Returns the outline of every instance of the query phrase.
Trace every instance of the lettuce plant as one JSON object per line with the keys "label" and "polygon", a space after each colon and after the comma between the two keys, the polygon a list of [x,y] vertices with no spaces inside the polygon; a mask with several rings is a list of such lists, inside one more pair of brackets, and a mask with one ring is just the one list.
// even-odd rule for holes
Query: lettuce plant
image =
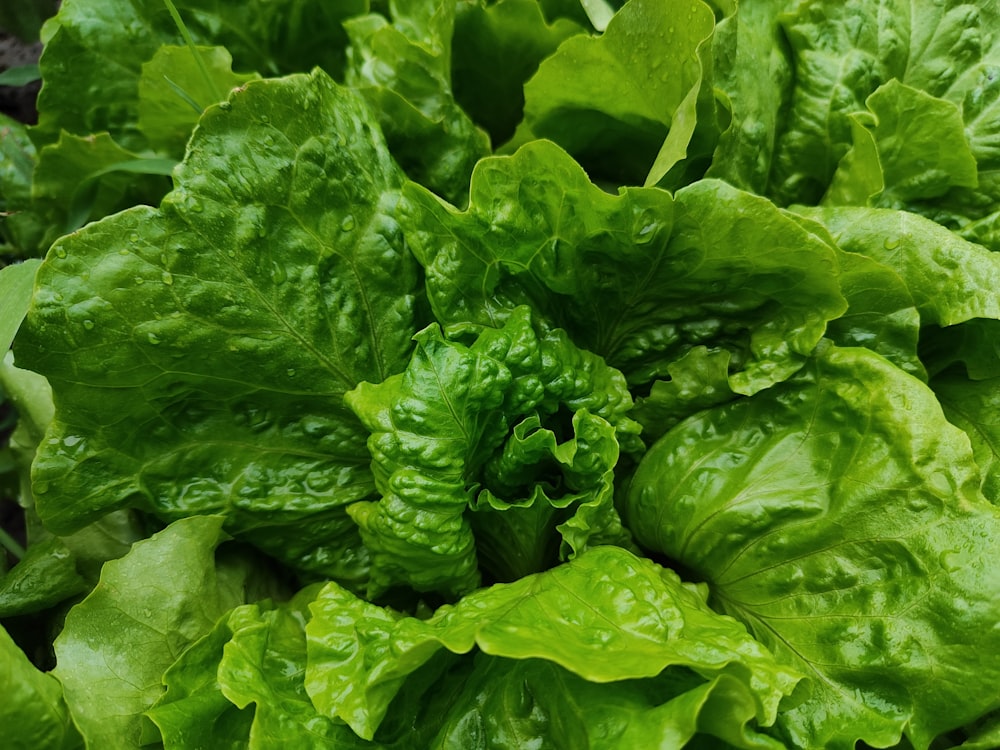
{"label": "lettuce plant", "polygon": [[1000,250],[996,172],[1000,46],[996,3],[874,0],[541,0],[273,1],[66,0],[45,26],[38,127],[7,126],[0,182],[6,251],[30,259],[0,273],[1,392],[19,415],[0,460],[26,531],[2,530],[8,561],[0,569],[0,713],[11,748],[723,748],[992,748],[1000,745]]}

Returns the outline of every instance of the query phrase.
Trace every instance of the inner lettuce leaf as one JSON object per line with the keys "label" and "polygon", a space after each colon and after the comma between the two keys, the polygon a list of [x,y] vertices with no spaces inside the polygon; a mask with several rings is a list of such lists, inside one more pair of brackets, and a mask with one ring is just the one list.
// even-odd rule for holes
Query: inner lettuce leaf
{"label": "inner lettuce leaf", "polygon": [[685,667],[707,682],[725,675],[741,698],[736,705],[753,707],[738,727],[753,719],[761,726],[773,725],[782,702],[802,679],[797,669],[784,667],[734,619],[717,614],[705,604],[705,588],[681,582],[675,573],[618,547],[596,547],[551,570],[474,592],[454,605],[444,605],[426,620],[402,616],[364,601],[334,583],[327,584],[311,606],[312,618],[306,625],[307,648],[306,689],[316,707],[325,715],[342,719],[362,737],[372,738],[385,718],[390,704],[410,676],[443,649],[463,655],[477,646],[484,653],[509,659],[542,659],[558,665],[592,684],[656,677],[668,667]]}
{"label": "inner lettuce leaf", "polygon": [[490,152],[489,138],[456,103],[451,86],[451,48],[457,4],[452,0],[389,0],[390,20],[376,13],[350,19],[343,24],[350,39],[345,80],[370,102],[394,156],[410,177],[453,202],[463,204],[468,191],[469,177],[476,162]]}
{"label": "inner lettuce leaf", "polygon": [[715,23],[713,12],[702,0],[630,0],[613,16],[601,36],[577,35],[566,40],[553,54],[544,60],[524,88],[524,118],[507,149],[512,149],[538,137],[554,140],[581,162],[593,175],[616,185],[656,185],[676,163],[684,159],[695,127],[697,103],[703,72],[698,49],[710,39]]}
{"label": "inner lettuce leaf", "polygon": [[468,322],[500,326],[514,308],[526,303],[547,326],[565,329],[576,345],[600,355],[625,374],[631,385],[641,385],[668,374],[670,365],[697,345],[728,352],[729,385],[735,392],[749,394],[778,382],[797,370],[823,334],[827,322],[843,314],[846,304],[837,282],[837,253],[833,247],[768,201],[715,180],[702,180],[672,194],[657,188],[623,188],[614,196],[594,185],[577,162],[552,142],[536,141],[525,146],[512,156],[483,159],[473,174],[469,208],[460,212],[411,182],[404,189],[403,217],[413,251],[425,268],[428,296],[436,317],[445,324]]}
{"label": "inner lettuce leaf", "polygon": [[359,381],[378,382],[404,367],[411,349],[419,293],[417,269],[394,218],[402,175],[387,151],[372,116],[361,99],[320,72],[251,83],[205,115],[176,174],[176,187],[159,208],[136,207],[63,238],[40,267],[33,305],[17,342],[18,362],[47,376],[53,388],[57,414],[34,464],[34,484],[39,514],[52,531],[74,530],[118,507],[139,507],[167,521],[199,513],[225,513],[228,529],[299,568],[343,580],[363,580],[367,557],[344,506],[373,492],[364,428],[342,399]]}
{"label": "inner lettuce leaf", "polygon": [[509,140],[522,119],[525,100],[524,85],[536,71],[540,63],[555,52],[561,42],[569,37],[584,32],[583,27],[566,18],[557,18],[550,23],[544,18],[542,4],[534,0],[500,0],[496,3],[485,0],[462,0],[456,4],[454,34],[452,39],[451,76],[455,99],[474,121],[488,132],[494,149]]}
{"label": "inner lettuce leaf", "polygon": [[[995,688],[1000,675],[1000,630],[1000,580],[995,563],[1000,535],[1000,516],[979,491],[981,476],[966,435],[947,421],[932,390],[868,349],[827,346],[796,377],[752,397],[700,413],[675,427],[650,449],[637,470],[628,491],[624,513],[640,544],[668,555],[708,584],[714,606],[739,619],[785,664],[808,674],[812,693],[798,705],[781,712],[777,724],[794,747],[854,748],[859,740],[878,747],[894,746],[904,734],[915,749],[926,750],[937,735],[974,721],[1000,705]],[[968,664],[976,664],[976,679],[969,680]]]}
{"label": "inner lettuce leaf", "polygon": [[[559,331],[540,336],[533,327],[529,309],[516,308],[503,328],[482,328],[470,345],[447,339],[436,325],[415,334],[417,348],[406,370],[378,384],[363,383],[347,394],[347,401],[371,433],[368,443],[380,501],[355,503],[348,509],[373,557],[368,597],[378,596],[395,585],[405,584],[418,591],[438,591],[450,598],[469,592],[481,583],[473,531],[466,510],[481,485],[502,495],[531,484],[531,469],[547,452],[518,450],[518,443],[507,440],[509,431],[525,416],[536,415],[546,422],[563,406],[573,414],[574,441],[563,446],[564,467],[558,480],[575,490],[594,489],[607,482],[618,456],[619,439],[626,449],[641,449],[638,425],[626,416],[633,403],[622,376],[595,356],[574,347]],[[580,518],[568,520],[564,538],[573,552],[582,551],[591,535],[628,542],[613,506],[612,492],[602,491],[593,497]],[[607,428],[601,436],[588,434],[594,421]],[[612,454],[608,456],[600,438],[610,439]],[[536,438],[545,442],[545,433],[535,432]]]}

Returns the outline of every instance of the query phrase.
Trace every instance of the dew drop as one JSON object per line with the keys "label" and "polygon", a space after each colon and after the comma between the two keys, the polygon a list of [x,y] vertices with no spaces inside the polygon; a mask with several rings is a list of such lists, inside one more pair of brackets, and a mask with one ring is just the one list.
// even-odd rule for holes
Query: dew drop
{"label": "dew drop", "polygon": [[45,481],[39,481],[34,483],[33,489],[36,494],[44,494],[48,492],[50,488],[49,482]]}
{"label": "dew drop", "polygon": [[894,250],[899,247],[900,243],[900,239],[897,237],[888,237],[884,240],[883,245],[886,250]]}
{"label": "dew drop", "polygon": [[60,259],[68,257],[65,249],[61,247],[57,247],[59,248],[56,248],[55,253]]}
{"label": "dew drop", "polygon": [[280,263],[274,263],[272,267],[272,280],[277,284],[283,284],[287,279],[287,271],[284,265]]}
{"label": "dew drop", "polygon": [[150,344],[157,345],[162,342],[156,334],[151,332],[147,335],[147,339]]}
{"label": "dew drop", "polygon": [[134,278],[134,283],[138,285],[142,285],[143,284],[145,280],[143,277],[137,277],[139,276],[135,277]]}
{"label": "dew drop", "polygon": [[340,230],[347,232],[354,230],[356,224],[355,219],[352,214],[348,214],[343,219],[340,224]]}
{"label": "dew drop", "polygon": [[259,119],[263,123],[269,123],[269,116],[265,115],[261,115]]}
{"label": "dew drop", "polygon": [[959,550],[948,550],[940,554],[939,559],[940,564],[947,572],[955,572],[961,568],[961,556]]}
{"label": "dew drop", "polygon": [[95,326],[94,320],[87,319],[82,322],[83,327],[87,330],[93,330]]}
{"label": "dew drop", "polygon": [[288,368],[286,371],[287,376],[290,377],[294,377],[296,374],[296,370],[293,368]]}
{"label": "dew drop", "polygon": [[219,109],[223,111],[227,111],[231,110],[232,106],[231,102],[227,101],[222,101],[224,102],[219,103]]}
{"label": "dew drop", "polygon": [[136,232],[132,232],[129,237],[130,242],[135,243],[139,241],[140,237],[138,233]]}
{"label": "dew drop", "polygon": [[190,205],[190,210],[196,213],[200,213],[204,210],[202,204],[198,201],[192,201]]}
{"label": "dew drop", "polygon": [[161,275],[161,279],[164,284],[169,285],[173,285],[173,277],[171,273],[165,271]]}
{"label": "dew drop", "polygon": [[130,254],[130,251],[127,249],[121,249],[120,251],[119,249],[119,254],[123,256],[126,256]]}

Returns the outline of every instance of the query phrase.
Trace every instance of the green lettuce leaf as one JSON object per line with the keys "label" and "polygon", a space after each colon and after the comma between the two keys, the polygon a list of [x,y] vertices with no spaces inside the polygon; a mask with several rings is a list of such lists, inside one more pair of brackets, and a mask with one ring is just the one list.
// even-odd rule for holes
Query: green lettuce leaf
{"label": "green lettuce leaf", "polygon": [[798,671],[779,666],[768,652],[731,618],[718,615],[706,607],[704,588],[682,583],[676,574],[617,547],[595,547],[566,564],[509,584],[500,584],[472,593],[453,606],[443,606],[428,620],[400,616],[359,599],[335,584],[325,586],[311,607],[313,616],[306,626],[308,657],[305,688],[320,712],[346,721],[361,737],[371,738],[382,721],[390,703],[408,677],[441,649],[462,654],[476,646],[486,654],[513,659],[546,659],[590,682],[604,683],[658,676],[667,666],[687,667],[707,682],[725,674],[739,684],[743,696],[752,703],[755,720],[766,727],[775,721],[779,704],[801,679]]}
{"label": "green lettuce leaf", "polygon": [[[850,191],[853,202],[866,199],[869,188],[879,191],[879,171],[887,199],[916,198],[929,192],[954,205],[959,215],[950,217],[957,225],[995,212],[998,193],[995,188],[998,121],[996,73],[1000,58],[1000,42],[993,33],[999,12],[993,3],[937,3],[932,0],[811,0],[798,4],[780,17],[792,51],[795,74],[788,115],[774,162],[772,192],[780,203],[815,203],[826,193],[839,166],[854,177],[854,189],[845,192],[846,173],[838,179],[838,201]],[[856,115],[865,112],[867,101],[878,122]],[[940,205],[927,208],[947,215]]]}
{"label": "green lettuce leaf", "polygon": [[[619,438],[628,448],[637,448],[638,426],[625,416],[632,404],[622,376],[589,353],[575,348],[560,332],[538,336],[526,307],[515,309],[503,329],[483,328],[471,345],[447,340],[436,325],[415,335],[417,348],[407,369],[377,385],[363,383],[347,394],[347,401],[371,433],[368,443],[380,501],[353,504],[349,509],[373,558],[369,596],[377,596],[397,584],[454,597],[474,589],[480,582],[473,532],[465,511],[474,498],[479,484],[503,494],[529,484],[526,472],[545,455],[549,446],[545,432],[535,432],[535,442],[542,441],[542,450],[520,450],[516,435],[505,455],[501,450],[515,421],[530,414],[554,415],[562,405],[574,413],[575,439],[550,452],[562,454],[562,478],[572,490],[604,488],[581,505],[565,530],[564,539],[571,550],[583,549],[591,535],[625,539],[612,504],[610,474],[618,457]],[[513,486],[510,478],[524,474]]]}
{"label": "green lettuce leaf", "polygon": [[703,94],[709,98],[708,105],[722,112],[700,110],[694,138],[712,143],[711,162],[705,176],[724,180],[739,188],[762,195],[768,194],[774,155],[787,113],[787,99],[793,73],[786,44],[778,22],[778,13],[788,5],[787,0],[755,0],[741,4],[737,13],[735,8],[727,9],[725,17],[718,21],[711,43]]}
{"label": "green lettuce leaf", "polygon": [[837,283],[836,250],[769,202],[715,180],[700,181],[672,195],[658,188],[625,188],[613,196],[594,185],[576,162],[554,144],[543,141],[528,144],[513,156],[484,159],[475,168],[469,210],[460,213],[417,185],[405,187],[404,218],[413,250],[425,268],[429,298],[438,321],[499,325],[516,305],[527,304],[548,325],[565,329],[576,344],[605,358],[637,386],[669,372],[669,366],[692,348],[701,345],[730,352],[730,387],[738,393],[752,393],[794,373],[821,337],[827,321],[841,315],[845,304]]}
{"label": "green lettuce leaf", "polygon": [[452,750],[477,746],[514,750],[527,747],[579,747],[598,748],[683,747],[700,732],[716,748],[723,739],[728,747],[780,750],[784,747],[779,741],[755,731],[755,704],[743,683],[725,673],[706,682],[699,676],[681,669],[669,669],[652,679],[602,683],[590,682],[553,663],[539,659],[514,660],[476,655],[474,671],[466,682],[460,700],[453,705],[431,747]]}
{"label": "green lettuce leaf", "polygon": [[193,129],[201,115],[208,106],[224,100],[233,88],[259,77],[256,73],[238,74],[232,71],[232,56],[225,47],[212,47],[198,46],[191,48],[164,44],[158,48],[150,60],[143,63],[138,85],[137,126],[145,136],[151,148],[169,154],[182,154]]}
{"label": "green lettuce leaf", "polygon": [[40,261],[33,259],[21,263],[0,268],[0,361],[6,355],[27,313],[34,285],[34,281]]}
{"label": "green lettuce leaf", "polygon": [[373,492],[363,426],[343,403],[343,394],[362,380],[377,382],[403,367],[409,355],[417,305],[417,272],[394,217],[400,176],[364,103],[318,71],[312,75],[249,83],[228,102],[207,112],[176,175],[177,186],[158,209],[136,207],[62,239],[41,268],[33,308],[18,340],[18,361],[50,378],[58,414],[34,466],[38,512],[51,530],[64,534],[120,507],[140,507],[168,521],[197,513],[226,513],[228,528],[296,566],[347,581],[364,579],[367,558],[344,506]]}
{"label": "green lettuce leaf", "polygon": [[318,585],[302,589],[291,601],[278,605],[266,602],[238,607],[219,620],[214,629],[186,650],[164,675],[166,691],[146,715],[161,729],[165,750],[193,750],[204,747],[261,750],[289,743],[298,748],[337,750],[426,747],[465,684],[464,669],[451,669],[454,659],[435,659],[408,682],[392,705],[392,715],[383,724],[374,742],[361,739],[349,726],[318,713],[305,690],[307,648],[305,626],[311,616],[308,607],[319,591]]}
{"label": "green lettuce leaf", "polygon": [[552,54],[563,40],[583,32],[582,27],[566,18],[558,18],[549,24],[543,15],[543,7],[534,0],[503,0],[489,4],[483,0],[464,0],[456,5],[455,28],[452,41],[451,70],[452,86],[455,99],[476,123],[488,132],[493,146],[497,147],[510,139],[523,116],[525,82],[531,78],[541,62]]}
{"label": "green lettuce leaf", "polygon": [[[183,40],[163,0],[140,0],[124,3],[113,0],[64,0],[56,16],[47,22],[42,34],[45,46],[40,63],[44,84],[38,100],[39,124],[33,136],[41,142],[55,141],[61,129],[80,136],[107,131],[121,147],[138,152],[149,144],[140,124],[139,93],[144,64],[152,60],[161,45],[178,45]],[[342,72],[347,39],[339,22],[366,9],[365,0],[347,0],[331,3],[315,0],[173,0],[194,42],[227,48],[238,71],[258,71],[266,75],[300,72],[321,65],[333,76]],[[189,106],[178,98],[178,110]]]}
{"label": "green lettuce leaf", "polygon": [[83,747],[83,740],[73,724],[63,698],[63,689],[58,680],[50,674],[41,672],[32,664],[3,627],[0,627],[0,692],[5,698],[0,704],[0,722],[5,727],[4,745],[11,750],[36,750],[43,748],[54,750],[76,750]]}
{"label": "green lettuce leaf", "polygon": [[967,241],[931,220],[909,212],[884,209],[849,208],[800,208],[798,212],[825,225],[842,250],[865,255],[892,269],[903,280],[920,314],[922,325],[949,326],[976,318],[1000,318],[1000,300],[995,293],[1000,284],[1000,256],[979,245]]}
{"label": "green lettuce leaf", "polygon": [[524,119],[511,144],[519,146],[534,138],[552,139],[579,160],[592,175],[616,184],[656,185],[676,163],[684,159],[695,127],[697,101],[703,74],[699,50],[714,31],[714,14],[702,0],[631,0],[616,13],[600,37],[578,36],[566,40],[555,53],[544,60],[524,88]]}
{"label": "green lettuce leaf", "polygon": [[[1000,583],[995,564],[1000,517],[979,491],[980,476],[966,435],[947,422],[931,389],[868,350],[829,346],[795,378],[752,397],[698,414],[669,431],[646,455],[632,479],[626,503],[626,517],[641,544],[670,556],[709,584],[713,604],[742,621],[785,664],[810,675],[811,696],[780,714],[778,723],[794,747],[854,748],[857,741],[883,747],[895,746],[904,734],[915,748],[926,749],[937,735],[972,721],[998,706],[996,687],[1000,672],[997,623]],[[968,679],[968,664],[975,663],[976,680]]]}
{"label": "green lettuce leaf", "polygon": [[1000,376],[981,380],[973,380],[960,368],[951,368],[935,376],[930,383],[949,421],[965,431],[971,442],[976,463],[982,472],[981,489],[986,498],[996,505],[1000,505]]}
{"label": "green lettuce leaf", "polygon": [[976,160],[967,142],[960,109],[952,102],[940,99],[893,79],[879,88],[867,98],[866,105],[870,113],[853,114],[851,124],[854,146],[841,161],[823,201],[824,205],[875,205],[889,207],[903,207],[915,201],[940,197],[955,187],[975,188],[978,184]]}
{"label": "green lettuce leaf", "polygon": [[178,521],[147,540],[138,542],[124,558],[105,564],[100,583],[88,597],[68,613],[64,628],[55,642],[57,666],[53,673],[63,686],[71,714],[90,747],[139,748],[142,735],[142,715],[162,694],[161,675],[186,647],[212,629],[216,620],[231,608],[267,591],[265,582],[258,580],[252,561],[240,552],[215,551],[223,537],[221,517],[194,516]]}
{"label": "green lettuce leaf", "polygon": [[344,25],[350,38],[346,82],[359,90],[372,105],[393,155],[410,177],[453,202],[463,204],[468,191],[469,177],[477,160],[490,152],[489,138],[456,103],[451,86],[451,44],[454,28],[456,3],[452,0],[389,0],[391,23],[383,15],[373,14],[349,20]]}
{"label": "green lettuce leaf", "polygon": [[170,182],[168,178],[176,164],[174,159],[140,155],[121,147],[107,133],[85,136],[73,135],[63,131],[57,141],[40,149],[32,186],[33,208],[51,224],[44,239],[46,247],[62,235],[82,227],[87,222],[139,204],[156,203],[169,188]]}
{"label": "green lettuce leaf", "polygon": [[36,214],[31,201],[31,182],[37,159],[37,152],[29,136],[26,125],[0,113],[0,241],[0,253],[13,255],[16,259],[35,255],[42,246],[42,237],[47,229],[44,219]]}

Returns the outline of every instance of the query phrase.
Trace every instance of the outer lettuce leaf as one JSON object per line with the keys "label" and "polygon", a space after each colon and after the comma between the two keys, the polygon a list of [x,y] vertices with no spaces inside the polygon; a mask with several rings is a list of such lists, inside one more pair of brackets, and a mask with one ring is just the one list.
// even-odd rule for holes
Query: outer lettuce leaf
{"label": "outer lettuce leaf", "polygon": [[868,256],[893,269],[903,280],[920,314],[922,324],[949,326],[976,318],[1000,318],[1000,298],[995,294],[1000,285],[1000,256],[961,238],[933,221],[908,212],[883,209],[849,208],[798,208],[800,213],[825,225],[842,249]]}
{"label": "outer lettuce leaf", "polygon": [[426,747],[464,684],[464,670],[446,672],[450,659],[430,666],[408,682],[393,705],[393,715],[382,726],[376,741],[363,740],[346,725],[319,714],[305,691],[307,608],[317,594],[318,586],[301,590],[290,602],[276,606],[268,602],[238,607],[222,618],[211,632],[192,645],[164,674],[167,691],[147,714],[163,733],[165,750],[192,750],[203,747],[263,750],[285,744],[295,747],[335,750]]}
{"label": "outer lettuce leaf", "polygon": [[476,123],[488,132],[494,148],[510,139],[523,116],[525,83],[536,71],[540,63],[554,52],[560,43],[569,37],[583,32],[583,28],[566,18],[557,18],[550,24],[544,19],[542,6],[535,0],[502,0],[488,5],[484,0],[464,0],[456,5],[455,29],[452,41],[451,74],[455,99]]}
{"label": "outer lettuce leaf", "polygon": [[702,64],[698,51],[714,31],[714,14],[702,0],[631,0],[615,14],[600,37],[577,36],[565,41],[555,53],[544,60],[525,88],[524,120],[512,143],[519,146],[534,138],[552,139],[583,163],[591,174],[616,184],[653,185],[659,182],[675,164],[684,159],[695,127],[697,101],[702,79]]}
{"label": "outer lettuce leaf", "polygon": [[392,23],[382,16],[374,14],[352,19],[344,24],[351,41],[346,78],[348,84],[357,88],[371,103],[394,156],[410,177],[456,203],[464,203],[470,175],[477,160],[490,152],[489,138],[456,103],[451,86],[451,49],[456,3],[452,0],[389,0]]}
{"label": "outer lettuce leaf", "polygon": [[[938,195],[948,186],[981,185],[976,189],[953,187],[943,198],[954,206],[950,220],[959,225],[994,213],[999,195],[995,185],[998,121],[996,72],[1000,59],[1000,41],[992,32],[1000,18],[995,3],[937,3],[932,0],[804,0],[781,18],[793,53],[796,76],[788,120],[775,161],[773,192],[780,203],[816,203],[828,188],[841,161],[854,145],[855,153],[849,158],[848,171],[881,170],[888,197],[917,197],[911,189],[893,182],[911,180]],[[877,91],[877,99],[870,102],[879,120],[874,141],[863,133],[865,122],[854,117]],[[979,176],[969,174],[970,155],[977,163]],[[965,127],[955,126],[956,107]],[[906,134],[893,134],[896,121]],[[855,191],[855,200],[867,198],[862,191]],[[915,140],[925,143],[916,154]],[[946,215],[939,206],[926,208]],[[948,109],[948,125],[940,116]]]}
{"label": "outer lettuce leaf", "polygon": [[[181,35],[162,0],[64,0],[57,15],[48,21],[42,35],[46,44],[40,63],[44,84],[38,100],[39,124],[34,137],[45,142],[55,139],[61,129],[80,136],[107,131],[124,149],[141,150],[149,144],[139,124],[139,86],[143,64],[149,62],[161,46],[182,44]],[[267,75],[304,71],[319,65],[335,76],[342,70],[347,40],[339,21],[367,9],[364,0],[346,0],[334,3],[315,0],[173,0],[194,41],[227,48],[238,71],[259,71]],[[178,96],[177,109],[184,110],[189,106]]]}
{"label": "outer lettuce leaf", "polygon": [[724,673],[708,681],[683,670],[668,670],[655,679],[618,681],[610,684],[589,682],[553,663],[539,659],[515,660],[487,657],[480,654],[475,658],[476,668],[466,684],[459,701],[451,708],[431,747],[452,750],[471,747],[485,747],[507,750],[538,746],[614,750],[621,748],[681,748],[701,731],[718,747],[721,739],[725,739],[730,747],[782,750],[781,742],[753,730],[755,708],[753,699],[739,680]]}
{"label": "outer lettuce leaf", "polygon": [[[154,150],[171,154],[182,154],[199,117],[208,106],[223,100],[233,88],[259,77],[257,74],[237,74],[232,71],[232,56],[225,47],[196,46],[193,50],[186,46],[165,45],[159,47],[150,59],[143,63],[138,85],[138,127]],[[178,106],[182,102],[188,106]]]}
{"label": "outer lettuce leaf", "polygon": [[971,380],[960,368],[952,368],[933,378],[930,383],[949,421],[963,429],[967,434],[971,442],[975,459],[982,473],[982,492],[990,502],[1000,506],[1000,376],[982,380]]}
{"label": "outer lettuce leaf", "polygon": [[868,253],[867,244],[861,247],[856,243],[848,243],[856,252],[850,252],[839,244],[826,225],[798,213],[789,213],[808,231],[835,248],[840,266],[839,284],[849,307],[844,314],[829,323],[825,336],[840,346],[863,346],[873,350],[907,372],[926,381],[927,375],[918,351],[921,334],[920,313],[904,278],[887,263],[880,262],[875,258],[883,258],[878,252]]}
{"label": "outer lettuce leaf", "polygon": [[62,687],[57,679],[50,674],[40,672],[13,641],[4,628],[0,626],[0,692],[5,698],[0,704],[0,723],[4,728],[4,746],[10,750],[75,750],[83,747],[83,740],[73,724],[64,700]]}
{"label": "outer lettuce leaf", "polygon": [[40,261],[32,259],[21,263],[0,268],[0,361],[6,355],[27,313],[34,285],[34,280]]}
{"label": "outer lettuce leaf", "polygon": [[437,318],[445,323],[471,321],[485,325],[499,325],[516,305],[527,304],[548,325],[565,329],[577,345],[601,355],[635,384],[648,383],[692,348],[701,345],[730,352],[730,387],[738,393],[752,393],[794,373],[822,335],[826,322],[842,314],[845,304],[838,287],[836,250],[767,201],[714,180],[700,181],[674,195],[655,188],[626,188],[611,196],[592,183],[577,163],[554,144],[542,141],[527,145],[513,156],[485,159],[476,166],[468,211],[458,212],[415,184],[406,185],[404,209],[410,243],[426,271],[428,295]]}
{"label": "outer lettuce leaf", "polygon": [[46,227],[43,219],[36,215],[31,205],[31,181],[37,158],[36,150],[29,137],[26,126],[0,113],[0,220],[0,253],[11,254],[17,257],[25,257],[35,254],[40,246]]}
{"label": "outer lettuce leaf", "polygon": [[156,203],[170,187],[169,176],[176,164],[174,159],[144,156],[121,147],[106,132],[85,137],[62,132],[57,142],[48,145],[40,150],[32,186],[33,208],[51,224],[43,240],[46,247],[62,235],[72,232],[90,221],[139,204]]}
{"label": "outer lettuce leaf", "polygon": [[[638,426],[625,416],[633,404],[621,376],[591,354],[577,349],[558,332],[538,336],[526,308],[517,308],[502,329],[484,328],[470,346],[446,339],[435,325],[416,334],[417,349],[406,371],[377,385],[362,383],[346,399],[371,433],[368,443],[380,501],[356,503],[348,509],[373,557],[369,596],[376,596],[398,584],[455,597],[474,589],[480,582],[473,532],[465,512],[481,483],[504,494],[530,484],[531,465],[545,458],[545,433],[534,433],[543,450],[519,451],[516,441],[506,455],[497,455],[515,421],[536,411],[547,418],[563,405],[574,413],[575,440],[561,447],[564,482],[575,491],[609,485],[579,508],[580,515],[569,521],[563,537],[575,552],[583,548],[591,535],[606,535],[617,542],[624,537],[612,501],[609,474],[618,458],[618,441],[636,448]],[[511,477],[524,473],[512,486]]]}
{"label": "outer lettuce leaf", "polygon": [[[924,750],[938,734],[973,721],[1000,704],[996,689],[1000,673],[997,623],[1000,583],[995,564],[1000,517],[979,491],[979,473],[966,435],[947,422],[931,390],[869,350],[828,347],[795,379],[739,402],[709,410],[677,426],[650,450],[636,472],[628,493],[627,518],[642,544],[671,556],[708,582],[715,604],[740,620],[785,663],[810,675],[811,697],[779,716],[779,725],[795,747],[853,748],[859,740],[874,746],[891,747],[905,734],[914,747]],[[976,680],[969,681],[969,664],[975,664]]]}
{"label": "outer lettuce leaf", "polygon": [[551,661],[590,682],[607,682],[654,677],[670,666],[686,666],[707,681],[726,674],[739,684],[742,694],[754,704],[754,716],[761,725],[773,724],[782,698],[792,692],[800,677],[796,670],[780,667],[769,653],[731,618],[718,615],[706,607],[703,588],[681,583],[676,574],[617,547],[595,547],[566,565],[507,584],[498,584],[466,596],[456,605],[442,607],[428,620],[400,616],[356,598],[335,584],[327,584],[311,607],[313,617],[306,626],[308,644],[307,691],[320,712],[343,719],[362,737],[372,737],[405,679],[441,649],[464,654],[476,646],[487,654],[516,659],[540,658]]}
{"label": "outer lettuce leaf", "polygon": [[178,521],[150,539],[137,543],[125,558],[105,564],[100,583],[92,593],[68,614],[63,631],[55,642],[57,665],[54,673],[63,686],[70,711],[89,747],[138,748],[142,743],[142,715],[162,693],[161,675],[188,645],[209,631],[219,617],[234,606],[264,592],[249,559],[239,554],[215,554],[222,537],[222,518],[195,516]]}
{"label": "outer lettuce leaf", "polygon": [[50,529],[63,534],[120,507],[139,506],[169,520],[199,513],[226,513],[229,528],[294,565],[344,580],[363,580],[366,562],[356,530],[343,507],[373,491],[363,428],[341,399],[360,380],[375,382],[402,368],[410,353],[418,275],[393,216],[400,177],[363,102],[319,73],[250,84],[227,103],[206,113],[177,176],[177,187],[158,210],[140,207],[105,220],[60,241],[41,268],[33,308],[17,342],[20,361],[50,378],[58,414],[34,468],[39,513]]}

